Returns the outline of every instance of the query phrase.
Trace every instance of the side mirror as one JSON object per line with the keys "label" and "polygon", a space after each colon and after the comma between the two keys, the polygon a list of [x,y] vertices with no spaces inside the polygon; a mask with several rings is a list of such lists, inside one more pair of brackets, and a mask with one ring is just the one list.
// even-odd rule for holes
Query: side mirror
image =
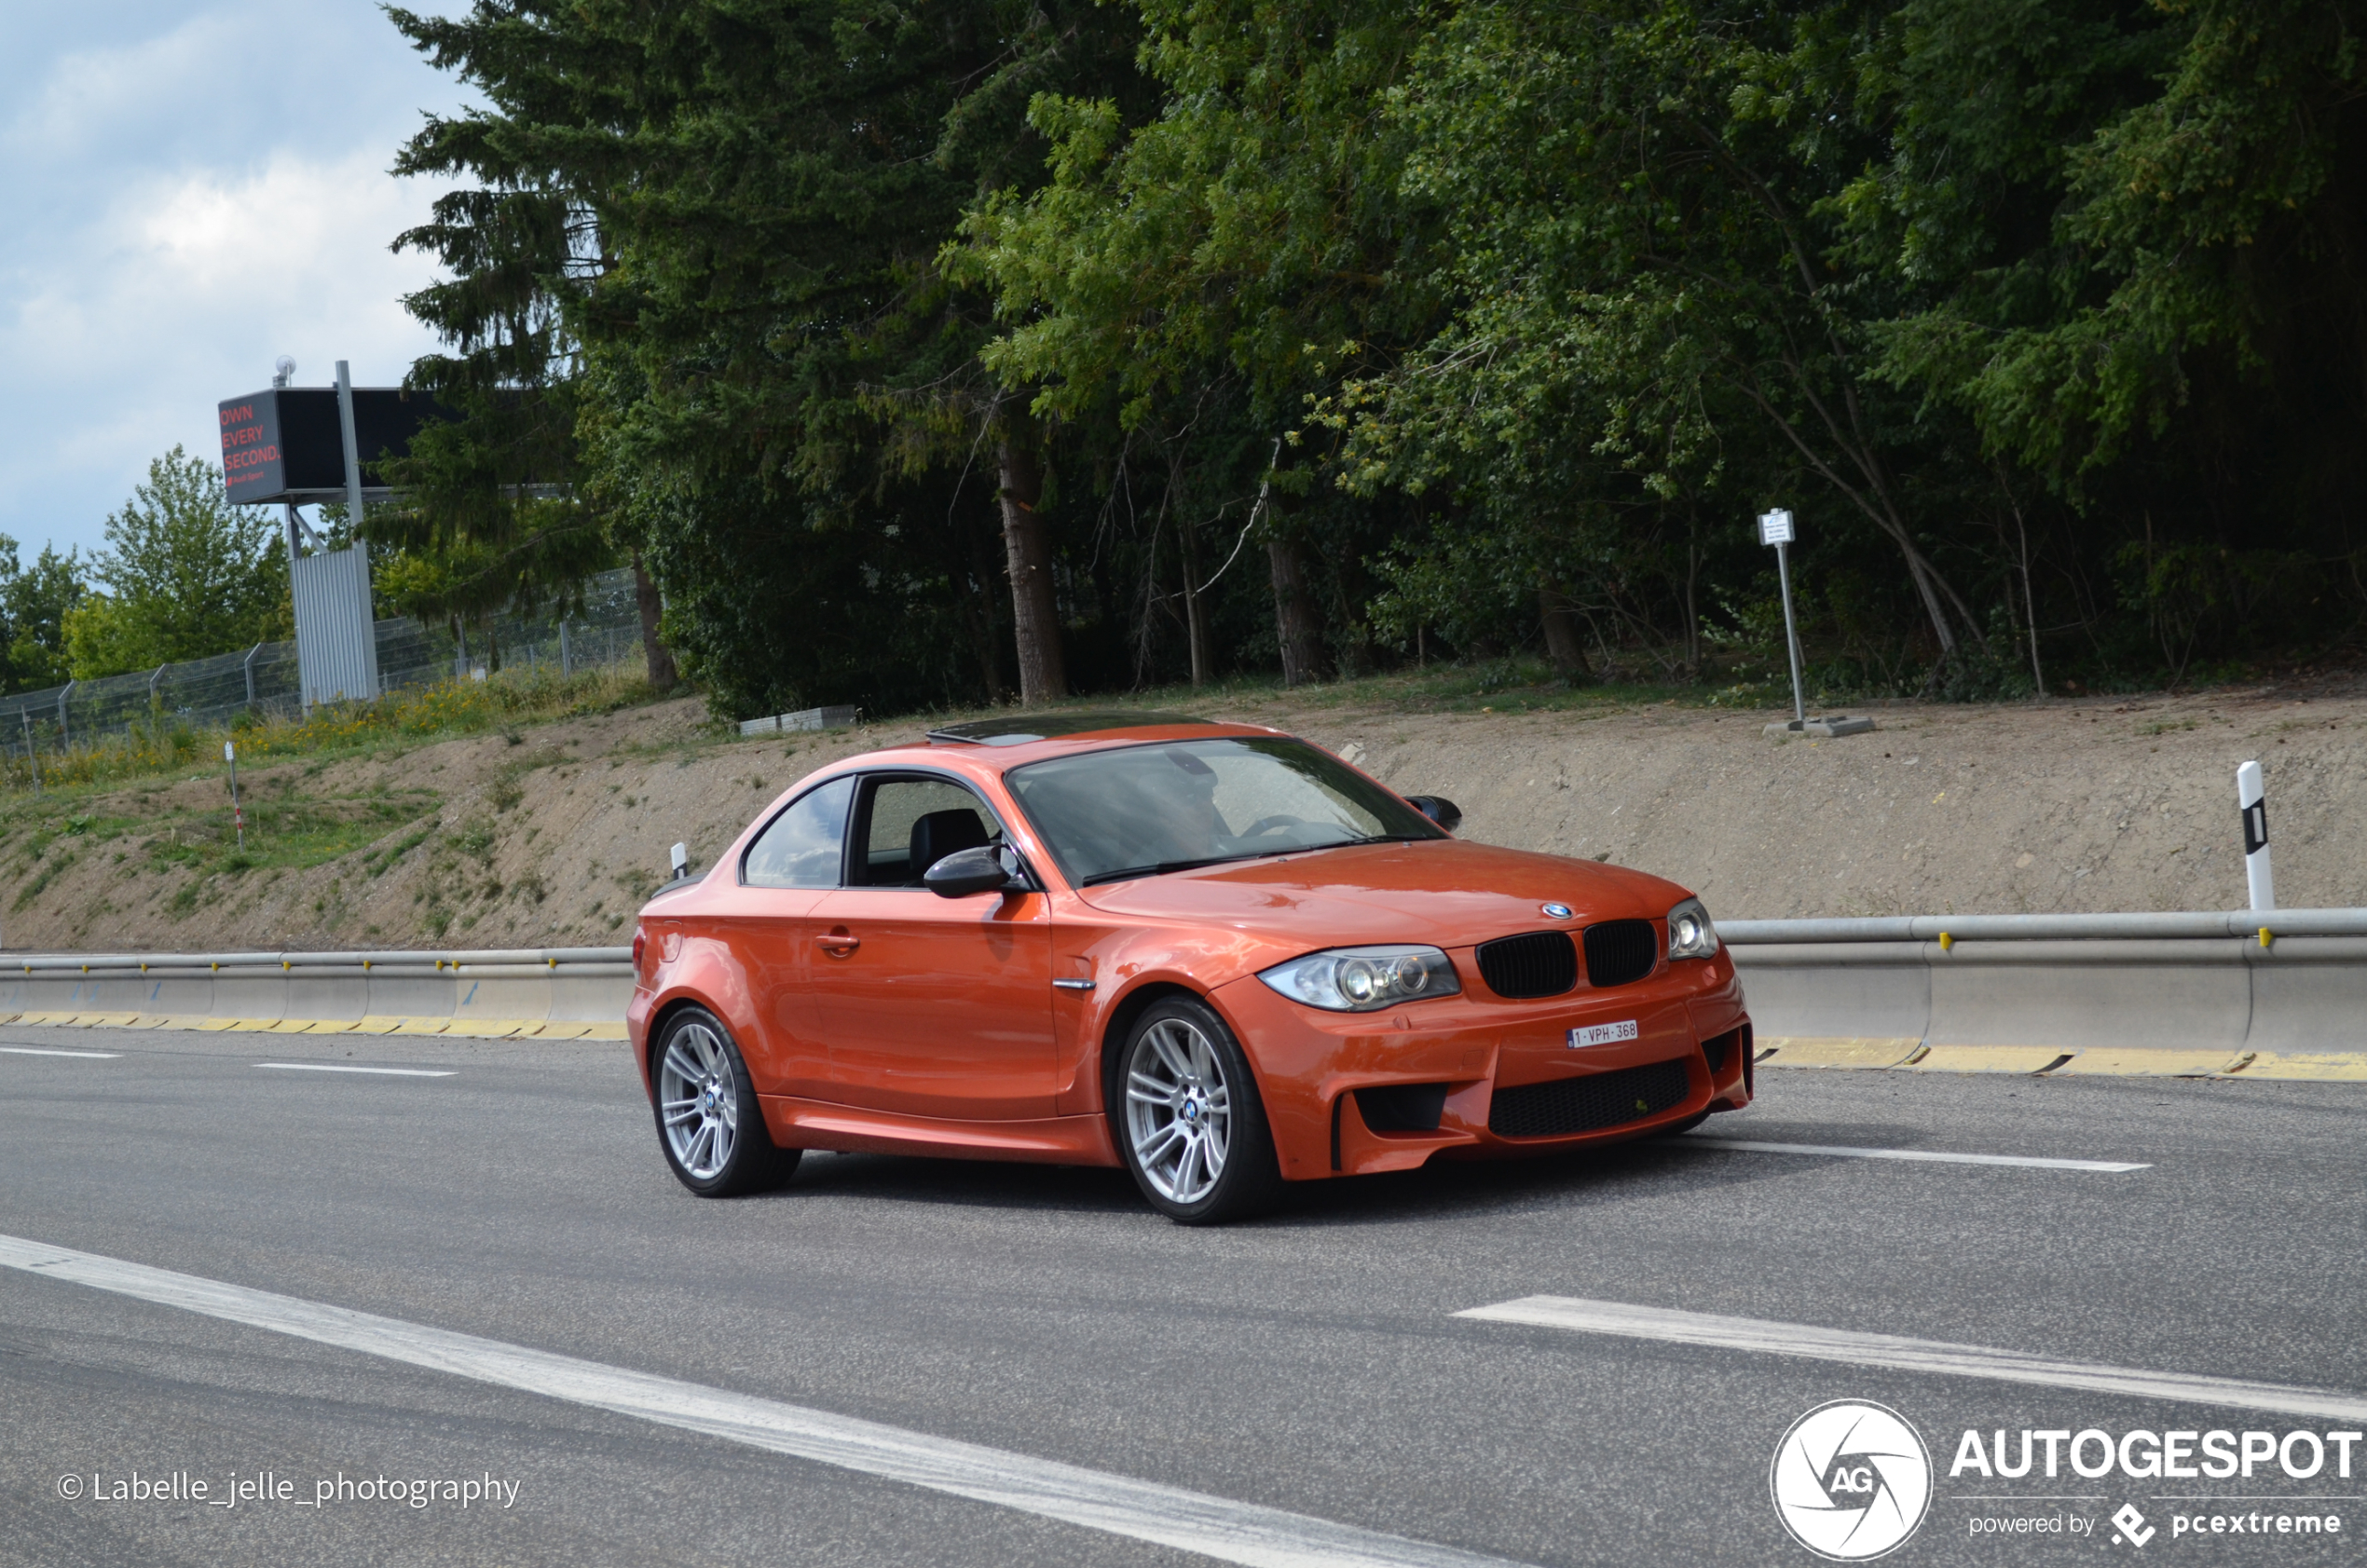
{"label": "side mirror", "polygon": [[1003,851],[998,846],[981,846],[947,854],[930,866],[924,875],[924,884],[939,897],[959,898],[981,893],[1023,889],[1025,885],[1005,863]]}
{"label": "side mirror", "polygon": [[1406,797],[1409,802],[1439,826],[1450,832],[1456,830],[1461,823],[1462,814],[1454,802],[1442,797],[1423,795]]}

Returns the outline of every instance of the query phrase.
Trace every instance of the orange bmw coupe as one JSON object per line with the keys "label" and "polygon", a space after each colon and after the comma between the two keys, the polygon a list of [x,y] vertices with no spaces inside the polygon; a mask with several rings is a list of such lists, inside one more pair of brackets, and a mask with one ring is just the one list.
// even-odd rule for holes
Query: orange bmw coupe
{"label": "orange bmw coupe", "polygon": [[809,1148],[1127,1167],[1153,1207],[1187,1224],[1253,1213],[1290,1181],[1409,1168],[1438,1156],[1507,1156],[1678,1131],[1752,1098],[1752,1032],[1733,968],[1703,906],[1682,887],[1635,870],[1457,840],[1452,803],[1396,794],[1330,753],[1268,728],[1156,716],[1067,713],[957,725],[823,769],[778,798],[707,871],[662,888],[638,916],[629,1031],[670,1168],[694,1193],[726,1196],[781,1181]]}

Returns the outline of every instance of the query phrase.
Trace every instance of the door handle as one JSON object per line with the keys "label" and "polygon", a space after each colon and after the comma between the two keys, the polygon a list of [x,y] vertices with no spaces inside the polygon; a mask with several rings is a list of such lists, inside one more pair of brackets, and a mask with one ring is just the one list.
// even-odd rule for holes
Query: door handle
{"label": "door handle", "polygon": [[826,934],[814,937],[815,945],[839,957],[848,956],[859,948],[859,938],[846,934]]}

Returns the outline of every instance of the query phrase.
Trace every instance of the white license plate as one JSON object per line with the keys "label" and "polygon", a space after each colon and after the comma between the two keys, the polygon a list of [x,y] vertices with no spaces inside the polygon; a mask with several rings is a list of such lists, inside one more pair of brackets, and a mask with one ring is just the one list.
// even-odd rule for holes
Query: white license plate
{"label": "white license plate", "polygon": [[1567,1048],[1578,1049],[1633,1041],[1638,1039],[1638,1024],[1635,1019],[1574,1028],[1568,1030],[1567,1039]]}

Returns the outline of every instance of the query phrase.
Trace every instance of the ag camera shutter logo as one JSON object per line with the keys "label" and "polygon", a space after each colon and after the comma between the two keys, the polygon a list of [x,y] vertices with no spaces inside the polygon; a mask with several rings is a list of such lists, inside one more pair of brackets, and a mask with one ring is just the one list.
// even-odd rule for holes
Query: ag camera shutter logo
{"label": "ag camera shutter logo", "polygon": [[1793,1424],[1777,1447],[1770,1471],[1771,1494],[1779,1519],[1797,1542],[1819,1557],[1835,1561],[1862,1561],[1884,1555],[1911,1538],[1927,1514],[1932,1493],[1932,1464],[1921,1438],[1905,1419],[1884,1406],[1861,1400],[1836,1400],[1812,1410]]}

